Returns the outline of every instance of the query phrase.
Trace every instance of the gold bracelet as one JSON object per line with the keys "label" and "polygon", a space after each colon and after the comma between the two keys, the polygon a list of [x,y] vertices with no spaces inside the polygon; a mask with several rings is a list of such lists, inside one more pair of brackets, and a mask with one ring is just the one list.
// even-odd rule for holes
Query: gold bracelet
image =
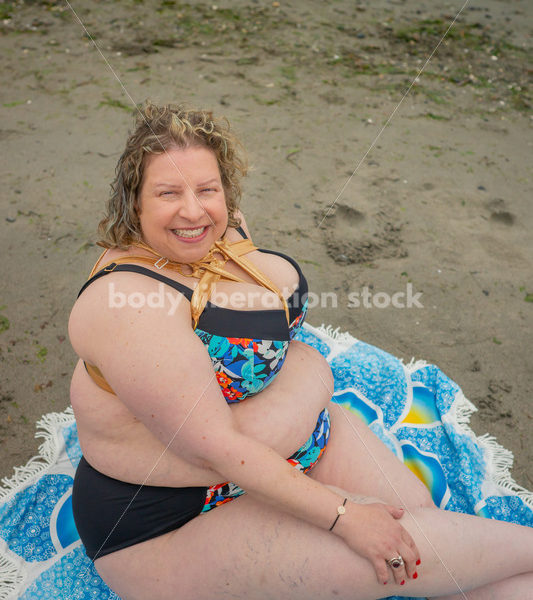
{"label": "gold bracelet", "polygon": [[329,529],[329,531],[332,531],[338,520],[341,515],[345,514],[346,511],[345,506],[348,498],[344,498],[343,504],[337,507],[337,513],[338,513],[333,523]]}

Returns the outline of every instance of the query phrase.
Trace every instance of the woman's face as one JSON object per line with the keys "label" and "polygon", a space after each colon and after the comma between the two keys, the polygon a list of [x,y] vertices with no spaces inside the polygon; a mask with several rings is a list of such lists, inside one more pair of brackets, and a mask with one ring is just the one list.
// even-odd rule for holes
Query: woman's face
{"label": "woman's face", "polygon": [[212,151],[204,147],[197,146],[186,148],[169,148],[166,153],[149,156],[146,160],[139,199],[139,217],[143,240],[161,255],[174,261],[186,263],[197,261],[205,256],[215,241],[223,235],[227,227],[228,219],[225,195],[216,158]]}

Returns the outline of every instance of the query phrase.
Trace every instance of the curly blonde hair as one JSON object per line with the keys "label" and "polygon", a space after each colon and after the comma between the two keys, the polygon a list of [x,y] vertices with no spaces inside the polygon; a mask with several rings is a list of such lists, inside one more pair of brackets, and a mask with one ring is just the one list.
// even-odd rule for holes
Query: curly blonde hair
{"label": "curly blonde hair", "polygon": [[118,162],[105,215],[98,227],[99,238],[98,245],[108,248],[126,249],[134,242],[141,240],[142,234],[138,217],[139,195],[143,179],[143,174],[147,155],[160,154],[173,147],[184,148],[198,146],[204,147],[215,153],[225,194],[228,216],[228,226],[235,227],[241,224],[236,215],[241,194],[240,179],[247,173],[247,164],[240,141],[234,136],[226,119],[216,121],[211,111],[189,109],[182,105],[168,105],[158,106],[148,101],[138,111],[135,122],[135,128],[128,138],[125,149]]}

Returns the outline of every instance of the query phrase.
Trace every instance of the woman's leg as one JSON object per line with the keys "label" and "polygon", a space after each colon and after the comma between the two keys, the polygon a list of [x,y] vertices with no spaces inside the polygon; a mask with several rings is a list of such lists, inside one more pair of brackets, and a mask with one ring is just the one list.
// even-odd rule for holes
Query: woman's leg
{"label": "woman's leg", "polygon": [[526,600],[533,595],[533,573],[528,573],[508,578],[502,581],[490,584],[462,594],[458,594],[434,597],[429,600],[497,600],[501,599],[516,600]]}
{"label": "woman's leg", "polygon": [[351,551],[339,537],[281,513],[250,497],[244,496],[194,519],[181,529],[96,560],[97,570],[123,600],[210,600],[214,597],[248,600],[372,600],[390,595],[429,597],[458,594],[463,600],[470,589],[527,573],[529,578],[516,578],[515,583],[523,589],[492,596],[499,600],[523,600],[528,596],[523,587],[531,585],[533,558],[533,529],[435,509],[414,509],[402,518],[402,522],[416,541],[421,554],[419,577],[400,586],[391,579],[388,585],[379,584],[371,564]]}
{"label": "woman's leg", "polygon": [[[311,473],[313,477],[331,486],[343,488],[355,493],[379,498],[387,503],[404,506],[410,510],[417,507],[434,507],[430,494],[425,486],[371,431],[356,415],[334,403],[330,403],[329,409],[332,425],[332,435],[326,452],[320,462]],[[488,600],[492,598],[526,598],[525,589],[533,589],[533,574],[509,578],[465,594],[441,596],[438,600]],[[431,539],[433,532],[424,532]]]}
{"label": "woman's leg", "polygon": [[434,506],[430,493],[424,484],[381,441],[355,414],[330,401],[328,408],[331,420],[331,436],[326,450],[318,464],[310,471],[310,476],[326,484],[342,488],[357,494],[379,498],[387,503],[409,508]]}
{"label": "woman's leg", "polygon": [[[533,588],[533,529],[478,517],[434,509],[421,509],[413,511],[401,520],[414,538],[421,552],[420,579],[426,578],[430,580],[426,594],[430,598],[472,600],[519,600],[528,596]],[[451,583],[451,589],[445,590],[441,587]]]}
{"label": "woman's leg", "polygon": [[449,595],[436,597],[432,596],[429,600],[498,600],[502,599],[515,600],[523,600],[527,599],[532,595],[533,585],[533,573],[528,573],[508,578],[502,581],[490,584],[462,594]]}

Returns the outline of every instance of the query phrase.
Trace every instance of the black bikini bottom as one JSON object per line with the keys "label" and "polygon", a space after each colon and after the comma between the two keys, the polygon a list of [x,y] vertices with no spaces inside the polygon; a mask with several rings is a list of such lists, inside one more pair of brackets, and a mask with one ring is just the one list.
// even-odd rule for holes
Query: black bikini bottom
{"label": "black bikini bottom", "polygon": [[104,475],[95,469],[82,457],[77,469],[73,485],[72,500],[74,520],[88,557],[92,560],[174,530],[182,526],[202,512],[208,487],[184,487],[180,488],[151,486],[127,483]]}
{"label": "black bikini bottom", "polygon": [[[194,518],[244,494],[244,490],[229,481],[209,487],[162,487],[127,483],[107,476],[96,470],[82,457],[77,469],[73,485],[72,500],[74,520],[88,557],[93,560],[113,552],[156,537],[179,528]],[[319,460],[326,448],[330,432],[329,412],[325,408],[319,415],[314,431],[306,443],[287,459],[292,466],[304,473],[308,472]]]}

